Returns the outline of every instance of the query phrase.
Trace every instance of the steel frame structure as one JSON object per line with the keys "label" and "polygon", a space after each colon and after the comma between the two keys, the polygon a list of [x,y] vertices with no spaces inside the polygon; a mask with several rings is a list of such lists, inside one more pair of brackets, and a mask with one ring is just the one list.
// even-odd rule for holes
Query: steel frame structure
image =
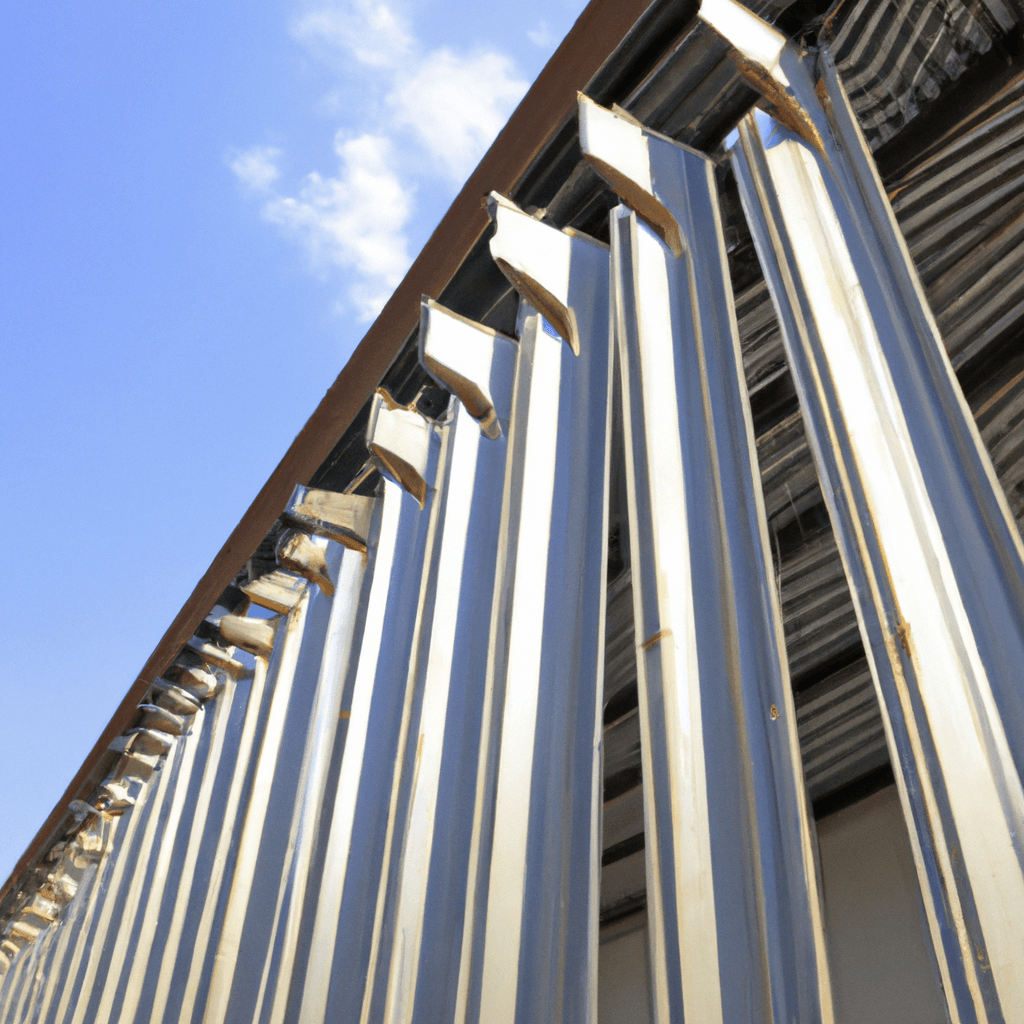
{"label": "steel frame structure", "polygon": [[[617,195],[605,243],[552,221],[551,207],[528,211],[502,193],[489,195],[488,265],[514,288],[508,331],[460,314],[424,296],[414,350],[423,381],[410,403],[380,388],[368,404],[361,464],[340,488],[299,485],[244,571],[156,679],[106,749],[92,790],[66,807],[61,831],[7,893],[0,933],[0,1024],[198,1021],[505,1022],[598,1020],[598,954],[608,833],[609,711],[619,690],[610,640],[620,598],[632,624],[624,662],[636,677],[645,877],[652,1020],[735,1023],[836,1020],[797,693],[793,696],[780,565],[775,563],[721,192],[720,158],[649,127],[636,114],[655,90],[646,79],[631,92],[634,113],[579,96],[577,131],[584,171]],[[1024,1021],[1024,700],[1017,679],[1024,656],[1024,543],[828,45],[810,53],[735,0],[706,0],[683,42],[721,54],[730,74],[716,94],[757,95],[762,114],[744,114],[727,156],[774,310],[809,447],[808,471],[820,484],[867,660],[867,678],[847,672],[829,693],[873,686],[913,853],[949,1019],[957,1023]]]}

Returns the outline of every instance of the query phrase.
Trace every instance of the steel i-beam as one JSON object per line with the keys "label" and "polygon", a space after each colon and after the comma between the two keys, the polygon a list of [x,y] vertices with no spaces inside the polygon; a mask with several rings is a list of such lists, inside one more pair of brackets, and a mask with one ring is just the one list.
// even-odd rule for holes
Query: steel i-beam
{"label": "steel i-beam", "polygon": [[661,1024],[687,1019],[705,1022],[831,1021],[832,1009],[814,856],[785,649],[712,160],[581,97],[580,136],[584,156],[637,213],[620,206],[611,215],[613,310],[621,378],[644,780],[649,938],[655,1018]]}
{"label": "steel i-beam", "polygon": [[571,1024],[595,1019],[601,804],[600,755],[610,398],[610,342],[608,326],[608,251],[600,244],[545,225],[494,195],[489,208],[497,229],[490,243],[492,255],[523,296],[561,332],[565,342],[541,326],[541,317],[521,306],[520,348],[510,425],[500,527],[502,539],[491,622],[488,685],[494,689],[499,745],[480,766],[471,865],[475,868],[468,900],[456,1020],[500,1024],[555,1019]]}
{"label": "steel i-beam", "polygon": [[1024,835],[1024,696],[1019,679],[1024,657],[1024,548],[955,377],[871,157],[827,51],[814,61],[731,0],[706,0],[700,15],[733,46],[738,66],[761,91],[779,123],[763,141],[753,116],[744,121],[734,159],[741,196],[782,329],[786,350],[884,712],[893,765],[904,807],[947,1003],[954,1022],[1020,1020],[1024,1009],[1024,873],[1021,866]]}
{"label": "steel i-beam", "polygon": [[304,1020],[361,1020],[367,976],[374,947],[378,900],[383,874],[388,871],[396,817],[392,799],[401,767],[415,678],[409,667],[420,628],[424,571],[435,542],[438,506],[433,485],[435,476],[443,477],[447,451],[437,427],[413,409],[398,406],[380,391],[371,412],[366,441],[372,456],[387,476],[382,486],[380,524],[371,576],[367,574],[366,604],[359,650],[350,667],[347,731],[329,826],[330,830],[309,937],[307,962],[298,966],[286,1016]]}
{"label": "steel i-beam", "polygon": [[458,316],[425,297],[422,305],[419,340],[421,364],[459,398],[447,427],[445,473],[436,477],[437,527],[429,571],[424,572],[420,629],[410,667],[411,689],[416,694],[394,804],[406,809],[396,826],[388,882],[382,879],[372,955],[362,1014],[365,1021],[438,1023],[454,1019],[462,951],[452,937],[462,935],[470,865],[471,833],[480,760],[486,761],[492,741],[493,691],[487,684],[491,602],[496,570],[512,391],[519,346],[515,340]]}

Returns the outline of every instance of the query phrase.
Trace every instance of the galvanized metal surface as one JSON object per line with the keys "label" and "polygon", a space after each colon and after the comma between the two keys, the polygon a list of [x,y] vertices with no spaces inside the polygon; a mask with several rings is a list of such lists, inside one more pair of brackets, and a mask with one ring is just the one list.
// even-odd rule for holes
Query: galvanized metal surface
{"label": "galvanized metal surface", "polygon": [[[612,280],[622,396],[632,565],[646,814],[649,935],[655,1020],[667,1022],[685,1017],[709,1021],[832,1020],[831,999],[791,687],[785,662],[779,597],[775,589],[711,160],[581,99],[581,141],[584,154],[647,223],[622,207],[612,213]],[[750,886],[749,898],[737,902],[734,894]]]}
{"label": "galvanized metal surface", "polygon": [[317,898],[308,905],[308,961],[296,965],[296,977],[291,982],[289,1017],[319,1019],[334,1016],[357,1021],[363,1012],[367,974],[373,961],[377,942],[377,909],[395,857],[397,803],[415,696],[415,676],[410,668],[424,621],[423,583],[430,566],[440,512],[434,483],[444,473],[448,449],[439,433],[421,418],[421,424],[382,395],[377,417],[371,418],[369,446],[410,488],[406,491],[390,480],[384,482],[380,535],[358,656],[353,672],[344,754],[340,763]]}
{"label": "galvanized metal surface", "polygon": [[490,206],[496,229],[490,246],[495,260],[524,297],[564,331],[560,338],[535,315],[523,318],[502,520],[501,586],[495,595],[490,671],[504,693],[500,753],[494,778],[493,829],[486,887],[474,907],[474,945],[480,943],[481,963],[465,994],[467,1020],[529,1021],[553,1012],[565,1021],[587,1021],[595,1011],[600,840],[601,724],[611,382],[607,250],[590,240],[556,231],[495,196]]}
{"label": "galvanized metal surface", "polygon": [[[353,637],[364,558],[361,553],[332,546],[327,563],[338,590],[332,603],[316,591],[302,595],[276,632],[272,656],[258,658],[248,680],[243,666],[222,650],[222,657],[243,670],[238,681],[224,673],[205,693],[210,703],[193,711],[190,726],[170,742],[166,763],[146,782],[133,782],[129,796],[137,802],[127,817],[102,813],[86,819],[107,832],[93,856],[99,859],[79,883],[73,909],[10,971],[4,988],[3,1019],[65,1022],[98,1020],[149,1021],[207,1019],[271,1019],[263,1002],[277,977],[268,969],[282,934],[304,900],[315,827],[309,814],[316,811],[334,741],[343,664]],[[194,688],[212,674],[197,664],[208,645],[197,646],[175,678],[179,690],[190,679]],[[269,626],[277,619],[252,619]]]}
{"label": "galvanized metal surface", "polygon": [[971,63],[1024,20],[1024,8],[1013,0],[859,0],[835,5],[826,20],[820,39],[831,52],[868,144],[873,150],[895,135]]}
{"label": "galvanized metal surface", "polygon": [[[407,558],[410,643],[421,653],[391,684],[399,709],[366,724],[381,805],[366,819],[384,838],[362,907],[355,908],[356,962],[371,966],[369,986],[330,934],[330,915],[318,926],[314,894],[322,884],[342,901],[349,863],[330,827],[338,799],[343,739],[352,719],[320,714],[338,701],[349,714],[379,542],[362,558],[309,544],[307,533],[359,548],[374,499],[330,492],[298,497],[163,684],[145,695],[134,726],[113,746],[97,779],[94,806],[69,809],[52,853],[4,905],[0,965],[14,963],[0,988],[0,1020],[295,1020],[307,992],[363,1019],[448,1018],[453,976],[461,976],[461,1014],[479,1013],[490,956],[491,1006],[529,1016],[529,996],[508,1009],[509,985],[522,990],[562,941],[557,928],[596,926],[597,853],[600,850],[600,919],[609,930],[646,906],[642,757],[627,529],[611,576],[605,651],[604,834],[595,832],[596,785],[560,794],[556,778],[592,779],[598,683],[588,712],[576,720],[576,766],[542,764],[549,750],[536,730],[528,752],[502,739],[504,694],[495,672],[457,667],[494,656],[490,601],[473,602],[453,566],[499,568],[484,510],[520,497],[509,489],[523,470],[506,463],[507,476],[496,494],[483,469],[510,443],[511,422],[487,418],[500,403],[476,348],[470,361],[425,359],[426,369],[466,404],[445,414],[445,393],[422,391],[415,336],[390,375],[402,384],[393,411],[446,453],[440,476],[380,454],[392,450],[378,439],[377,466],[418,490],[415,499],[386,491],[435,526],[421,557]],[[1023,322],[1019,80],[988,97],[942,137],[902,161],[890,157],[934,82],[940,89],[957,69],[955,60],[940,72],[921,59],[923,42],[970,60],[969,19],[938,25],[938,4],[917,5],[911,35],[881,29],[897,6],[845,4],[830,25],[845,32],[839,74],[861,75],[872,102],[857,105],[874,142],[885,136],[888,165],[901,168],[884,183],[1012,512],[1024,514],[1024,365],[1016,345]],[[879,768],[887,760],[882,723],[841,559],[831,533],[789,366],[732,182],[718,175],[808,793],[816,801]],[[714,148],[766,82],[736,64],[729,45],[684,5],[656,4],[595,81],[605,102],[619,102],[677,140]],[[528,879],[491,921],[493,895],[506,896],[482,830],[475,837],[438,823],[464,819],[470,795],[481,823],[494,796],[491,767],[505,748],[530,765],[537,799],[543,787],[589,812],[589,825],[562,839],[589,859],[586,913],[578,885],[573,911],[533,917],[558,877],[537,852],[543,830],[509,847]],[[570,121],[515,187],[549,222],[604,232],[612,197],[581,158]],[[444,296],[461,313],[514,330],[516,299],[480,241]],[[523,349],[540,340],[559,350],[560,403],[569,399],[574,360],[587,354],[571,306],[522,263],[510,275],[580,345],[580,357],[526,320]],[[593,997],[593,933],[581,947],[571,977],[546,978],[533,994],[534,1013],[547,1014],[570,991]],[[361,438],[321,467],[320,486],[347,487],[367,452]],[[463,943],[450,941],[464,908],[463,888],[477,904]],[[502,942],[519,928],[520,958],[505,978]],[[534,730],[570,728],[545,719],[544,688],[539,682]],[[535,555],[514,510],[499,532],[516,522],[527,561]],[[465,517],[476,525],[461,537],[443,523]],[[334,603],[304,586],[337,586]],[[285,625],[304,613],[303,640]],[[487,636],[460,616],[485,616]],[[244,615],[247,599],[275,614]],[[551,832],[563,828],[556,812],[547,815]],[[303,532],[288,551],[286,529]]]}
{"label": "galvanized metal surface", "polygon": [[471,832],[481,760],[486,764],[493,739],[494,691],[487,683],[491,594],[494,584],[512,391],[519,351],[516,342],[457,317],[425,299],[420,333],[422,356],[434,374],[457,383],[472,405],[457,405],[447,429],[450,452],[436,498],[441,508],[433,571],[423,582],[422,600],[432,607],[432,617],[424,617],[420,644],[409,668],[415,677],[416,699],[401,783],[407,813],[401,831],[400,859],[378,901],[378,939],[367,982],[363,1014],[368,1020],[453,1020],[463,958],[458,941],[474,872]]}
{"label": "galvanized metal surface", "polygon": [[738,48],[768,78],[773,107],[797,135],[779,129],[764,148],[752,120],[742,126],[736,168],[744,203],[781,322],[788,355],[882,703],[951,1015],[962,1020],[1009,1020],[1024,1001],[1018,954],[1024,943],[1024,887],[1017,836],[1024,817],[1019,758],[1024,757],[1023,708],[1014,670],[1024,656],[1024,550],[944,351],[915,273],[829,56],[822,53],[817,75],[780,36],[773,40],[718,3],[704,7]]}

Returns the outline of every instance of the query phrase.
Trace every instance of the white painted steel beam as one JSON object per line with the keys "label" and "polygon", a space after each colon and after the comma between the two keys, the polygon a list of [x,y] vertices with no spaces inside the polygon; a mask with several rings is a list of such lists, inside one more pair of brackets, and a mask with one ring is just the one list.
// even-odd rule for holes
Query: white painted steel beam
{"label": "white painted steel beam", "polygon": [[480,764],[473,834],[471,887],[462,946],[463,966],[454,1020],[496,1024],[554,1019],[567,1023],[591,1021],[596,1013],[596,968],[601,804],[600,749],[607,525],[607,493],[611,367],[608,321],[608,252],[601,244],[547,226],[494,195],[489,206],[497,228],[490,244],[493,257],[523,296],[563,333],[565,341],[543,326],[540,317],[521,306],[520,352],[508,439],[508,464],[502,497],[501,544],[491,623],[487,685],[494,693],[498,745]]}
{"label": "white painted steel beam", "polygon": [[644,782],[649,940],[654,1016],[660,1024],[686,1019],[707,1022],[832,1021],[832,1008],[816,873],[791,689],[718,203],[712,160],[581,98],[580,135],[583,154],[647,223],[623,206],[611,212],[614,321],[621,377]]}
{"label": "white painted steel beam", "polygon": [[789,361],[885,715],[888,737],[950,1014],[955,1022],[1024,1020],[1024,872],[1022,866],[1024,831],[1024,694],[1019,683],[1024,656],[1024,549],[956,380],[878,176],[827,52],[813,65],[782,37],[727,0],[707,0],[700,15],[728,39],[752,82],[760,84],[781,122],[762,139],[753,117],[744,122],[734,160],[743,203],[779,318]]}

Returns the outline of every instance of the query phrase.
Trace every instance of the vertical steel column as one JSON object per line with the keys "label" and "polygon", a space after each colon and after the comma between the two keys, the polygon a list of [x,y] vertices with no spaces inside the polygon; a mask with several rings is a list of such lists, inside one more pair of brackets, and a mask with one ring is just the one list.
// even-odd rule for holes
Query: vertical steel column
{"label": "vertical steel column", "polygon": [[360,599],[369,558],[362,551],[345,550],[337,570],[337,586],[331,602],[313,704],[308,711],[308,730],[293,815],[288,834],[290,853],[279,880],[276,909],[261,986],[265,994],[252,1019],[282,1024],[286,1018],[286,1008],[297,953],[302,917],[312,877],[312,861],[320,827],[329,828],[330,819],[323,804],[331,761],[336,754],[344,693],[353,651],[358,645],[357,629],[361,626]]}
{"label": "vertical steel column", "polygon": [[213,965],[202,1019],[205,1024],[220,1024],[225,1020],[236,970],[246,966],[244,960],[238,964],[244,928],[261,853],[261,842],[273,800],[273,787],[297,674],[297,666],[309,602],[308,591],[296,608],[278,624],[278,634],[268,669],[269,708],[260,733],[251,786],[246,803],[241,813],[241,829],[230,878],[230,888],[213,955]]}
{"label": "vertical steel column", "polygon": [[414,410],[397,406],[381,391],[372,409],[367,437],[370,454],[390,477],[383,485],[381,517],[359,654],[352,666],[351,704],[341,712],[349,715],[324,864],[315,906],[307,962],[297,969],[285,1016],[295,1019],[359,1021],[376,938],[378,895],[389,868],[399,810],[394,804],[411,717],[415,673],[410,672],[410,659],[417,648],[423,609],[423,580],[435,542],[439,506],[433,487],[435,477],[443,477],[447,452],[438,428]]}
{"label": "vertical steel column", "polygon": [[204,709],[203,715],[208,716],[202,736],[190,735],[186,742],[190,744],[201,742],[188,784],[182,787],[187,802],[178,825],[178,834],[164,835],[161,846],[161,856],[171,855],[171,865],[162,884],[158,884],[150,896],[139,941],[143,947],[135,949],[128,974],[128,986],[118,1019],[126,1022],[147,1019],[164,1006],[160,982],[168,961],[172,962],[181,940],[180,926],[191,895],[199,840],[204,835],[212,789],[225,745],[225,734],[232,719],[235,684],[230,680],[219,696]]}
{"label": "vertical steel column", "polygon": [[433,607],[409,669],[418,699],[405,753],[403,803],[409,808],[402,824],[400,859],[395,854],[390,891],[384,893],[376,956],[372,957],[362,1019],[395,1022],[418,1021],[436,1023],[454,1019],[461,950],[453,940],[463,929],[478,762],[487,756],[493,697],[486,683],[492,595],[496,569],[509,422],[518,346],[515,340],[468,321],[425,298],[420,323],[420,359],[429,372],[461,399],[449,428],[447,471],[437,482],[439,513],[436,556],[431,572],[424,575],[425,599]]}
{"label": "vertical steel column", "polygon": [[[93,925],[87,939],[87,951],[77,978],[69,978],[54,1020],[63,1024],[82,1024],[92,1020],[104,990],[103,982],[110,976],[114,954],[123,948],[122,927],[130,933],[141,893],[147,863],[156,840],[163,805],[174,785],[183,754],[183,744],[176,742],[155,785],[143,787],[137,802],[118,831],[116,844],[108,855],[114,864]],[[135,870],[141,863],[142,871]]]}
{"label": "vertical steel column", "polygon": [[235,778],[239,789],[248,765],[248,749],[242,746],[243,739],[254,734],[260,706],[259,698],[250,701],[251,691],[229,679],[213,708],[210,743],[192,808],[192,816],[173,899],[168,906],[169,916],[164,919],[162,947],[152,957],[152,976],[147,979],[147,998],[141,1002],[135,1020],[159,1024],[175,1017],[184,994],[183,989],[192,964],[190,955],[199,943],[205,948],[206,938],[200,927],[205,908],[216,904],[219,893],[219,871],[223,872],[222,861],[215,860],[214,848],[228,849],[231,837],[220,831],[221,815],[235,788]]}
{"label": "vertical steel column", "polygon": [[608,327],[608,253],[601,244],[548,227],[495,195],[489,206],[497,228],[490,249],[499,266],[528,301],[541,310],[569,344],[547,332],[538,316],[523,316],[501,515],[501,537],[487,676],[500,717],[500,747],[480,763],[471,866],[475,867],[467,909],[462,972],[455,1019],[499,1024],[545,1020],[586,1023],[595,1017],[600,833],[600,738],[606,560],[610,385],[610,339]]}
{"label": "vertical steel column", "polygon": [[[321,570],[331,597],[309,587],[280,630],[284,642],[274,682],[274,700],[268,714],[233,879],[225,926],[222,930],[205,1016],[209,1021],[261,1021],[282,1015],[290,983],[298,924],[304,902],[316,824],[319,819],[326,776],[335,745],[342,695],[355,626],[365,561],[364,552],[331,546]],[[338,496],[352,502],[372,505],[372,499]]]}
{"label": "vertical steel column", "polygon": [[764,145],[752,118],[745,122],[734,158],[743,203],[775,303],[812,447],[886,717],[888,736],[950,1013],[954,1021],[1019,1021],[1024,1013],[1024,877],[1021,845],[1024,840],[1024,693],[1019,682],[1024,650],[1024,550],[952,369],[868,151],[827,51],[814,65],[773,30],[728,0],[707,0],[700,14],[735,47],[738,65],[760,89],[781,124]]}
{"label": "vertical steel column", "polygon": [[160,776],[152,782],[168,789],[169,812],[157,824],[151,847],[132,859],[133,880],[113,946],[107,955],[106,976],[102,986],[95,984],[100,996],[98,1003],[89,1006],[84,1019],[94,1023],[134,1019],[142,983],[150,965],[150,956],[159,920],[159,912],[167,882],[174,877],[173,856],[182,821],[188,819],[190,790],[193,777],[201,773],[210,745],[210,729],[215,721],[215,706],[198,712],[188,735],[177,742]]}
{"label": "vertical steel column", "polygon": [[642,740],[653,1006],[656,1021],[749,1022],[831,1021],[832,1005],[797,730],[718,203],[712,160],[581,98],[580,135],[584,156],[647,223],[621,206],[611,213],[613,295],[622,393]]}

